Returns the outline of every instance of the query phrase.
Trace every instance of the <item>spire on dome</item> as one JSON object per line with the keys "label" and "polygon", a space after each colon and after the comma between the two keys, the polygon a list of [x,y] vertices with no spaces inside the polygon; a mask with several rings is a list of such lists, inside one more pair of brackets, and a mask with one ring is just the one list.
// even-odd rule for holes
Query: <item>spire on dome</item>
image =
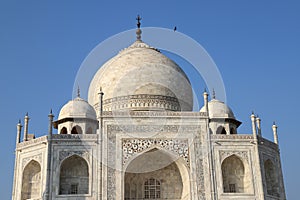
{"label": "spire on dome", "polygon": [[212,98],[215,99],[216,99],[216,94],[214,89],[213,87]]}
{"label": "spire on dome", "polygon": [[80,97],[80,89],[78,85],[77,92],[77,97]]}
{"label": "spire on dome", "polygon": [[136,33],[137,37],[136,35],[138,41],[141,41],[141,36],[142,32],[140,28],[141,24],[140,22],[142,19],[139,14],[136,19],[137,21],[137,28]]}

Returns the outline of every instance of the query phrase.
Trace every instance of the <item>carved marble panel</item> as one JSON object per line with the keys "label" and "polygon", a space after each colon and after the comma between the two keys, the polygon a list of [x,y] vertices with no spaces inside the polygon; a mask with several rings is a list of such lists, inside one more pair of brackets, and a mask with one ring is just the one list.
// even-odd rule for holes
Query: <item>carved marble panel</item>
{"label": "carved marble panel", "polygon": [[107,128],[109,132],[133,132],[131,133],[138,132],[155,132],[155,133],[159,132],[176,133],[178,132],[193,133],[201,128],[199,127],[201,126],[193,125],[189,126],[179,125],[138,125],[140,126],[132,125],[108,125]]}
{"label": "carved marble panel", "polygon": [[125,165],[131,157],[136,155],[142,152],[152,148],[157,147],[168,150],[168,151],[172,152],[180,157],[181,157],[186,161],[186,165],[189,166],[189,150],[188,141],[185,139],[162,139],[156,138],[154,139],[150,138],[148,139],[123,139],[122,141],[123,155],[123,165]]}
{"label": "carved marble panel", "polygon": [[90,160],[89,152],[85,151],[60,151],[59,154],[59,162],[61,163],[62,161],[68,157],[72,156],[73,155],[77,155],[83,158],[87,161],[89,162]]}
{"label": "carved marble panel", "polygon": [[32,156],[27,157],[22,159],[22,169],[24,169],[27,164],[31,161],[34,160],[41,164],[42,162],[42,153]]}
{"label": "carved marble panel", "polygon": [[249,163],[248,154],[248,152],[246,151],[219,151],[220,157],[220,162],[221,164],[224,160],[225,159],[230,156],[233,155],[235,155],[241,158],[248,163]]}

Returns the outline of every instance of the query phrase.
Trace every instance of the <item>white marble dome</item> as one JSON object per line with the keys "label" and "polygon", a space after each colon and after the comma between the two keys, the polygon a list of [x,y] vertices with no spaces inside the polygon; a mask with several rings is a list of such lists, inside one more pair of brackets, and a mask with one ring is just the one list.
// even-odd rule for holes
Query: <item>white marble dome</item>
{"label": "white marble dome", "polygon": [[67,118],[85,118],[92,119],[96,120],[96,113],[94,109],[88,102],[83,99],[79,97],[69,101],[68,103],[64,105],[60,111],[58,119],[59,120]]}
{"label": "white marble dome", "polygon": [[157,49],[153,48],[138,39],[130,46],[108,61],[98,70],[90,84],[88,95],[88,102],[98,111],[99,94],[100,86],[104,92],[103,101],[103,111],[120,110],[160,110],[183,111],[192,111],[193,105],[193,98],[191,85],[186,75],[176,63],[158,51]]}
{"label": "white marble dome", "polygon": [[[212,100],[208,102],[208,107],[209,117],[212,118],[230,118],[235,119],[235,117],[232,111],[225,103],[221,101],[216,99],[212,99]],[[200,110],[200,112],[205,112],[205,107],[202,107]]]}

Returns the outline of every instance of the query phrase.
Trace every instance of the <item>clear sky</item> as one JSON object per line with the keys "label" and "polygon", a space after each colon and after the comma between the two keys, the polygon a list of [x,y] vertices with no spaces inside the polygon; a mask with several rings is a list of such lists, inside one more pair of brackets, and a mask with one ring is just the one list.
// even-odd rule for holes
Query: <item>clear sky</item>
{"label": "clear sky", "polygon": [[[300,91],[300,54],[300,1],[251,0],[201,1],[197,0],[181,1],[168,0],[138,1],[134,0],[122,1],[86,1],[54,0],[49,2],[28,0],[24,1],[6,0],[0,2],[0,84],[1,88],[0,113],[1,134],[0,147],[0,199],[11,199],[11,194],[13,177],[16,125],[19,118],[23,120],[25,113],[29,111],[30,119],[29,132],[40,136],[46,134],[48,122],[47,116],[51,107],[56,117],[62,105],[72,98],[72,90],[76,73],[84,59],[92,49],[102,41],[115,34],[135,27],[135,18],[137,14],[143,15],[142,26],[172,28],[176,26],[179,31],[193,38],[205,48],[217,65],[222,75],[225,84],[227,95],[227,101],[238,119],[243,122],[239,129],[240,133],[251,133],[249,114],[254,110],[262,119],[263,136],[273,141],[271,126],[274,120],[278,123],[279,140],[286,190],[288,199],[298,199],[300,180],[299,170],[300,166],[300,136],[298,124],[300,109],[299,103]],[[196,93],[202,94],[205,85],[199,80],[199,85],[195,86]]]}

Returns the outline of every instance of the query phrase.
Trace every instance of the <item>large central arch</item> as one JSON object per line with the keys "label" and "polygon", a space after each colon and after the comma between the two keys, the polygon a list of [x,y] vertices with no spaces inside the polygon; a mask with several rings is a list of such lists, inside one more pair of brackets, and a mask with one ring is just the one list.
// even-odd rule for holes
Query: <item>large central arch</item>
{"label": "large central arch", "polygon": [[142,153],[137,156],[130,161],[129,161],[123,176],[124,194],[124,200],[135,199],[168,199],[177,200],[190,199],[190,181],[188,169],[183,159],[176,156],[171,153],[164,150],[163,149],[153,148]]}

